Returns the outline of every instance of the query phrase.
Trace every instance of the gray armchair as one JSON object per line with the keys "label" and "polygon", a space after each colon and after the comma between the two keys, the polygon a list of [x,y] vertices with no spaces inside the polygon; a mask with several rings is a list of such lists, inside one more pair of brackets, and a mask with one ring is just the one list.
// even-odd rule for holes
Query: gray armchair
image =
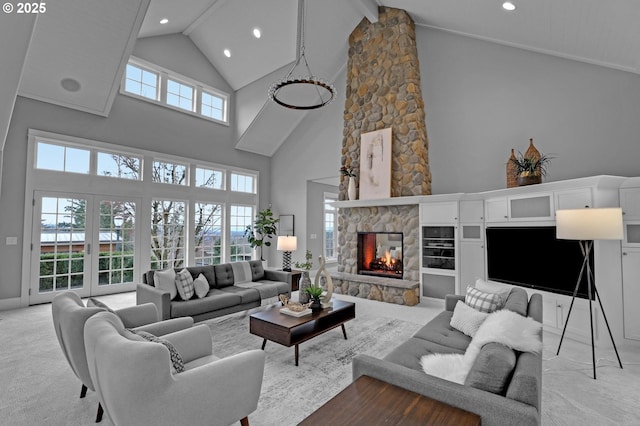
{"label": "gray armchair", "polygon": [[166,344],[146,340],[126,329],[115,314],[104,312],[95,315],[87,320],[84,332],[90,374],[98,395],[106,413],[115,425],[213,425],[227,425],[240,421],[242,425],[248,425],[248,415],[256,410],[262,384],[265,359],[264,351],[252,350],[221,359],[212,354],[212,341],[210,328],[204,324],[163,336],[177,351],[184,363],[184,372],[171,372],[172,358]]}
{"label": "gray armchair", "polygon": [[[54,329],[63,353],[71,368],[82,384],[80,398],[85,397],[88,388],[94,392],[95,388],[91,379],[87,362],[84,338],[84,327],[87,319],[100,312],[107,311],[103,307],[86,307],[79,296],[74,292],[68,291],[56,295],[52,302],[52,313]],[[126,327],[143,330],[156,335],[165,334],[191,327],[193,323],[193,318],[185,317],[167,321],[158,322],[157,308],[152,304],[145,304],[121,309],[114,311]],[[96,418],[96,422],[101,422],[103,407],[99,404]]]}

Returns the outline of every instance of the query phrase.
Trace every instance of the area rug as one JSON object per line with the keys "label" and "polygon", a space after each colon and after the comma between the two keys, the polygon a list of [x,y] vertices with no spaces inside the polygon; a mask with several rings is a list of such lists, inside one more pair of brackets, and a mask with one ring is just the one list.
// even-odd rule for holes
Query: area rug
{"label": "area rug", "polygon": [[[257,410],[249,417],[251,426],[295,425],[338,393],[352,381],[351,361],[354,356],[362,353],[380,357],[386,354],[409,337],[419,329],[419,325],[396,319],[360,315],[345,324],[348,339],[344,340],[340,326],[299,345],[299,367],[294,366],[294,347],[288,348],[273,342],[267,342],[265,349],[266,361],[262,390]],[[224,357],[252,349],[260,349],[263,339],[249,333],[249,315],[241,314],[218,320],[212,320],[205,322],[211,329],[213,341],[213,351],[217,356]]]}

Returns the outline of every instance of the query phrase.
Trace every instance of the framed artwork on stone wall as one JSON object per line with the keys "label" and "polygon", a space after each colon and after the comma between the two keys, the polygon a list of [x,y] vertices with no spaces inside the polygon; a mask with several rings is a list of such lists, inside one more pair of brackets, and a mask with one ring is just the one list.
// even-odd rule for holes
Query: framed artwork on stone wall
{"label": "framed artwork on stone wall", "polygon": [[359,187],[359,199],[374,199],[389,198],[391,190],[391,177],[392,133],[391,128],[388,128],[361,134],[360,154]]}

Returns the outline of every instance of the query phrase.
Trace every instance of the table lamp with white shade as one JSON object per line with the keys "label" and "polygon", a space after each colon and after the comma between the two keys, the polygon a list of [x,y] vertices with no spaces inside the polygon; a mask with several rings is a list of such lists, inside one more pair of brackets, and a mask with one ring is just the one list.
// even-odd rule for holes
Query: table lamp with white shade
{"label": "table lamp with white shade", "polygon": [[596,380],[596,368],[592,301],[597,298],[606,325],[621,369],[622,365],[596,285],[590,260],[590,256],[594,240],[622,240],[624,236],[622,214],[621,208],[586,208],[578,209],[556,210],[556,239],[579,240],[584,259],[564,326],[557,352],[558,356],[572,310],[574,301],[586,269],[587,277],[587,293],[589,301],[593,371],[593,376]]}
{"label": "table lamp with white shade", "polygon": [[277,251],[283,251],[283,270],[289,272],[291,271],[291,252],[297,250],[297,237],[293,236],[278,236],[277,243]]}

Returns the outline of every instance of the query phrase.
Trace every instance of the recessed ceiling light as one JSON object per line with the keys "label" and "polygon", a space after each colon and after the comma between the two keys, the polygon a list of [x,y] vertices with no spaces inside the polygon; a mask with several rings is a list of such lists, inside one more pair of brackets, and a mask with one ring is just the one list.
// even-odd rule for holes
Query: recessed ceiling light
{"label": "recessed ceiling light", "polygon": [[255,28],[254,27],[253,32],[254,37],[258,39],[261,38],[261,30],[259,28]]}
{"label": "recessed ceiling light", "polygon": [[166,18],[164,18],[160,20],[159,23],[164,25],[165,24],[166,24],[170,21]]}
{"label": "recessed ceiling light", "polygon": [[502,5],[503,9],[507,10],[508,11],[512,11],[516,9],[516,6],[513,2],[509,1],[505,1]]}
{"label": "recessed ceiling light", "polygon": [[229,49],[224,49],[224,51],[223,52],[226,57],[229,58],[231,57],[231,53]]}

